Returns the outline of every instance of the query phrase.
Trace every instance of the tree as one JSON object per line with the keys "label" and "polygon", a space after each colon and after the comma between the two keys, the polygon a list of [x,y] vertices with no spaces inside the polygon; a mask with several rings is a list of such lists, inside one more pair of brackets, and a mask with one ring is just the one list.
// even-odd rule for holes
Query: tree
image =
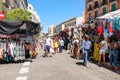
{"label": "tree", "polygon": [[7,12],[5,16],[5,19],[8,20],[26,20],[26,21],[30,20],[31,13],[28,11],[27,10],[18,8],[19,9],[12,9]]}

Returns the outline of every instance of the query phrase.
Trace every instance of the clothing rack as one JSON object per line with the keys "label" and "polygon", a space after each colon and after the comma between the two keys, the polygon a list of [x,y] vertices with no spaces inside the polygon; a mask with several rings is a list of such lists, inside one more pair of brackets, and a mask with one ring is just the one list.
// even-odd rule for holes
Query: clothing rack
{"label": "clothing rack", "polygon": [[25,52],[23,42],[22,40],[15,40],[11,38],[3,38],[5,39],[1,38],[0,44],[0,48],[1,52],[0,50],[0,56],[1,60],[3,60],[7,62],[9,62],[23,60],[25,59]]}

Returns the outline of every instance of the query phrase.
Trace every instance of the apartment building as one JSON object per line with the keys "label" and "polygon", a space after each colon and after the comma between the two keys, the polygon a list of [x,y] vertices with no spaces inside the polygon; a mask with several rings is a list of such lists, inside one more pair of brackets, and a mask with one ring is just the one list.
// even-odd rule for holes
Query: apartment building
{"label": "apartment building", "polygon": [[48,32],[50,36],[54,36],[54,31],[55,25],[50,25],[49,28]]}
{"label": "apartment building", "polygon": [[27,8],[28,5],[27,0],[0,0],[0,11],[1,11],[5,13],[10,9],[20,8],[24,9],[28,9]]}
{"label": "apartment building", "polygon": [[59,24],[54,27],[53,34],[54,36],[59,34],[60,32],[61,31],[65,29],[63,28],[65,28],[63,23],[61,23]]}
{"label": "apartment building", "polygon": [[83,23],[83,17],[75,17],[70,19],[69,19],[57,25],[56,26],[54,29],[54,35],[57,35],[61,32],[59,31],[64,31],[68,32],[69,35],[71,33],[67,31],[71,30],[71,28],[73,28],[77,27]]}
{"label": "apartment building", "polygon": [[87,22],[91,20],[95,19],[99,16],[101,16],[109,12],[114,11],[118,9],[120,9],[120,0],[86,0],[85,5],[85,22]]}
{"label": "apartment building", "polygon": [[28,6],[27,10],[32,13],[31,17],[30,18],[31,21],[38,23],[39,22],[40,24],[40,17],[37,13],[32,5],[33,4],[28,4]]}

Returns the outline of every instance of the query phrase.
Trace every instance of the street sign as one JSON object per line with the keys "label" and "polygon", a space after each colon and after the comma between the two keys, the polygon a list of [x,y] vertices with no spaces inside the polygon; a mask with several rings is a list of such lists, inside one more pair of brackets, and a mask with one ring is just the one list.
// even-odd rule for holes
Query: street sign
{"label": "street sign", "polygon": [[6,17],[5,16],[3,12],[0,12],[0,20],[2,20]]}

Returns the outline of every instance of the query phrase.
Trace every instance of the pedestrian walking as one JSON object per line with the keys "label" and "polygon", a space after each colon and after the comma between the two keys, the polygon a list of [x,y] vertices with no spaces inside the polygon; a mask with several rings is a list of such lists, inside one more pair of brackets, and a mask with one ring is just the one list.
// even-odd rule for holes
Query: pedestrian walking
{"label": "pedestrian walking", "polygon": [[45,45],[44,49],[45,53],[44,52],[44,57],[48,57],[48,55],[50,52],[51,41],[51,37],[50,39],[49,35],[47,35],[45,41]]}
{"label": "pedestrian walking", "polygon": [[51,41],[50,52],[50,53],[54,54],[55,53],[54,48],[53,42],[53,38],[52,36]]}
{"label": "pedestrian walking", "polygon": [[73,42],[73,57],[76,59],[80,57],[79,54],[79,49],[80,49],[79,45],[79,41],[77,36],[75,36]]}
{"label": "pedestrian walking", "polygon": [[82,41],[82,45],[81,48],[84,54],[84,65],[87,67],[89,67],[88,62],[88,56],[90,49],[92,45],[89,39],[89,36],[87,35],[85,35],[85,40]]}
{"label": "pedestrian walking", "polygon": [[58,41],[56,37],[55,37],[53,42],[54,46],[55,55],[58,51]]}
{"label": "pedestrian walking", "polygon": [[64,41],[63,41],[62,37],[60,37],[59,42],[59,52],[62,53],[64,45]]}
{"label": "pedestrian walking", "polygon": [[99,56],[98,65],[100,65],[101,61],[102,56],[103,58],[103,62],[105,65],[106,59],[106,57],[105,56],[108,49],[107,37],[103,38],[101,38],[101,42],[99,44]]}

